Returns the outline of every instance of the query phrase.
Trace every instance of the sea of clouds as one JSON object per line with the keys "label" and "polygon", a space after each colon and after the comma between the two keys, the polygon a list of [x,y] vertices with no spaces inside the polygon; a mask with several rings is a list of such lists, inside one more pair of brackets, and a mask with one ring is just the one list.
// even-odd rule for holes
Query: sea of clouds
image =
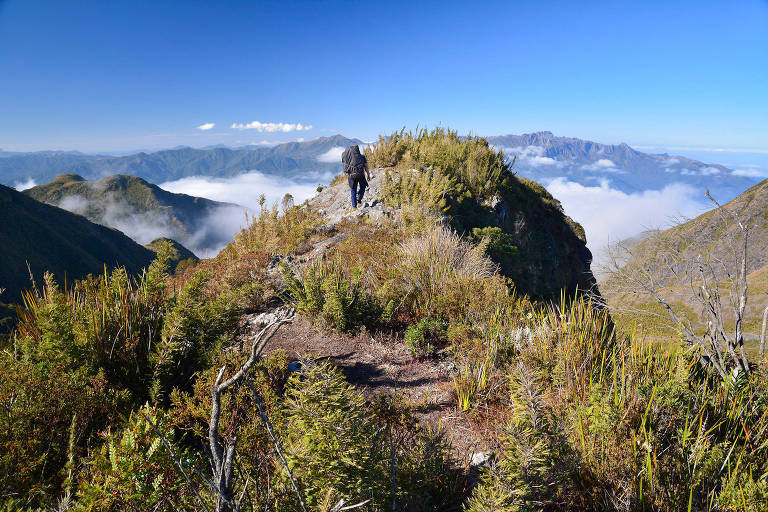
{"label": "sea of clouds", "polygon": [[697,216],[711,208],[711,205],[701,200],[700,191],[690,186],[678,183],[672,183],[660,190],[647,190],[636,193],[627,193],[610,186],[610,181],[605,179],[595,186],[587,186],[559,177],[545,184],[548,191],[562,203],[565,213],[583,226],[587,237],[587,245],[593,254],[595,267],[604,264],[608,247],[648,230],[667,228],[677,224],[683,220]]}
{"label": "sea of clouds", "polygon": [[[262,195],[264,196],[266,208],[281,203],[287,193],[292,197],[295,204],[300,204],[316,194],[318,185],[327,185],[334,177],[334,173],[311,173],[298,180],[253,171],[227,178],[218,178],[206,176],[188,177],[159,184],[161,188],[174,193],[181,193],[227,203],[233,203],[237,206],[219,208],[206,221],[201,229],[200,240],[210,239],[212,233],[217,233],[222,238],[228,241],[232,240],[235,234],[246,226],[246,214],[255,215],[259,214]],[[189,248],[199,256],[210,257],[218,253],[227,243],[220,243],[202,247],[196,243],[197,250]]]}
{"label": "sea of clouds", "polygon": [[[545,148],[538,146],[521,147],[503,148],[507,155],[516,155],[518,164],[530,168],[556,169],[563,175],[543,180],[543,184],[552,195],[561,202],[565,213],[584,227],[588,248],[592,251],[596,270],[605,263],[608,247],[648,230],[667,228],[689,218],[695,217],[712,207],[702,196],[701,191],[691,186],[677,182],[671,173],[669,183],[661,189],[649,189],[634,193],[628,193],[611,186],[611,177],[627,173],[608,158],[599,159],[592,163],[579,165],[579,169],[596,172],[595,176],[590,177],[595,183],[583,184],[568,178],[568,162],[545,156]],[[713,167],[707,167],[694,172],[709,175],[720,171]],[[672,167],[680,163],[678,159],[670,158],[665,164]],[[681,174],[692,173],[687,169],[682,169]]]}

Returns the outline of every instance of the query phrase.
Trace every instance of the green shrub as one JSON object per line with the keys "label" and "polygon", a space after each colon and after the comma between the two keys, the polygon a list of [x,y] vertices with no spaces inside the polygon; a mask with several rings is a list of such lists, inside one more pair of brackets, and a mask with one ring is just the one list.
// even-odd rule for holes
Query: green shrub
{"label": "green shrub", "polygon": [[436,318],[430,317],[425,317],[420,320],[406,329],[404,337],[404,341],[411,349],[414,355],[425,356],[429,356],[433,354],[436,346],[443,343],[446,333],[446,322]]}
{"label": "green shrub", "polygon": [[503,266],[508,267],[517,263],[519,256],[519,252],[518,248],[514,243],[514,237],[506,233],[500,227],[472,228],[472,239],[478,243],[487,240],[487,250],[490,257]]}
{"label": "green shrub", "polygon": [[282,273],[285,280],[290,300],[298,310],[310,316],[318,318],[326,325],[338,331],[351,331],[363,325],[374,326],[380,318],[383,311],[376,299],[367,293],[362,286],[362,272],[358,269],[348,272],[339,258],[321,260],[295,271],[286,266],[282,266]]}
{"label": "green shrub", "polygon": [[[286,391],[285,416],[285,450],[289,465],[308,505],[314,508],[329,503],[332,507],[340,498],[352,504],[372,498],[380,504],[388,489],[387,466],[388,452],[384,435],[373,420],[362,396],[348,384],[339,370],[323,362],[290,378]],[[281,473],[284,488],[290,489],[286,474]]]}
{"label": "green shrub", "polygon": [[486,199],[493,195],[499,183],[510,170],[505,155],[492,149],[485,139],[478,137],[459,138],[457,132],[441,128],[430,130],[424,129],[413,132],[402,130],[387,137],[380,137],[378,143],[365,149],[365,154],[371,166],[394,167],[404,170],[413,168],[422,169],[430,168],[449,179],[453,184],[461,184],[470,195],[478,200]]}
{"label": "green shrub", "polygon": [[204,288],[210,278],[207,271],[198,271],[169,303],[163,324],[161,337],[149,359],[153,367],[150,393],[153,401],[165,401],[173,386],[188,390],[192,388],[189,382],[196,370],[202,368],[206,356],[211,350],[213,345],[234,332],[241,312],[238,302],[232,294],[223,294],[217,297],[205,298]]}
{"label": "green shrub", "polygon": [[163,510],[168,511],[197,508],[198,504],[193,490],[189,487],[168,450],[152,426],[157,428],[169,442],[175,454],[189,472],[201,462],[199,458],[176,442],[173,431],[168,426],[168,414],[147,405],[131,414],[125,427],[117,431],[107,430],[103,435],[103,444],[85,460],[77,497],[75,509],[84,511],[121,510]]}

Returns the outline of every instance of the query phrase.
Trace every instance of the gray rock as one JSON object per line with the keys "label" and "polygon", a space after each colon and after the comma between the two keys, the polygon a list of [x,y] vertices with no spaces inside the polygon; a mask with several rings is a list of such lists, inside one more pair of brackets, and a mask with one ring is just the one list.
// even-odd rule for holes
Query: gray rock
{"label": "gray rock", "polygon": [[262,329],[266,326],[281,319],[291,319],[295,314],[295,310],[288,306],[281,306],[270,312],[262,313],[251,318],[248,321],[255,329]]}
{"label": "gray rock", "polygon": [[491,458],[491,452],[474,452],[470,458],[470,465],[474,467],[481,467],[486,465]]}

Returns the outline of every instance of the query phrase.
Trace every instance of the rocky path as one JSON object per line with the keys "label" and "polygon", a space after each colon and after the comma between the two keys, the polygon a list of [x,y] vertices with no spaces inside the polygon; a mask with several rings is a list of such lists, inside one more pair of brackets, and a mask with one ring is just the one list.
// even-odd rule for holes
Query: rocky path
{"label": "rocky path", "polygon": [[366,218],[374,222],[384,218],[390,217],[396,214],[396,210],[384,205],[380,200],[380,196],[383,178],[386,170],[378,168],[371,171],[371,177],[362,202],[357,209],[352,209],[350,191],[346,178],[340,183],[333,186],[326,187],[313,198],[309,200],[309,204],[316,208],[327,217],[329,222],[328,226],[332,227],[345,218]]}

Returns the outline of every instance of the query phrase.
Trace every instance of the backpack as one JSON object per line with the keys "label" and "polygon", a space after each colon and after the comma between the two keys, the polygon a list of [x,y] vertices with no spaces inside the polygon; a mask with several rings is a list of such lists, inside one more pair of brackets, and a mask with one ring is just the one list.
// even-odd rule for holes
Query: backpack
{"label": "backpack", "polygon": [[346,174],[353,175],[358,175],[363,174],[366,163],[365,157],[361,154],[358,145],[353,145],[345,149],[342,155],[342,162],[343,170]]}

